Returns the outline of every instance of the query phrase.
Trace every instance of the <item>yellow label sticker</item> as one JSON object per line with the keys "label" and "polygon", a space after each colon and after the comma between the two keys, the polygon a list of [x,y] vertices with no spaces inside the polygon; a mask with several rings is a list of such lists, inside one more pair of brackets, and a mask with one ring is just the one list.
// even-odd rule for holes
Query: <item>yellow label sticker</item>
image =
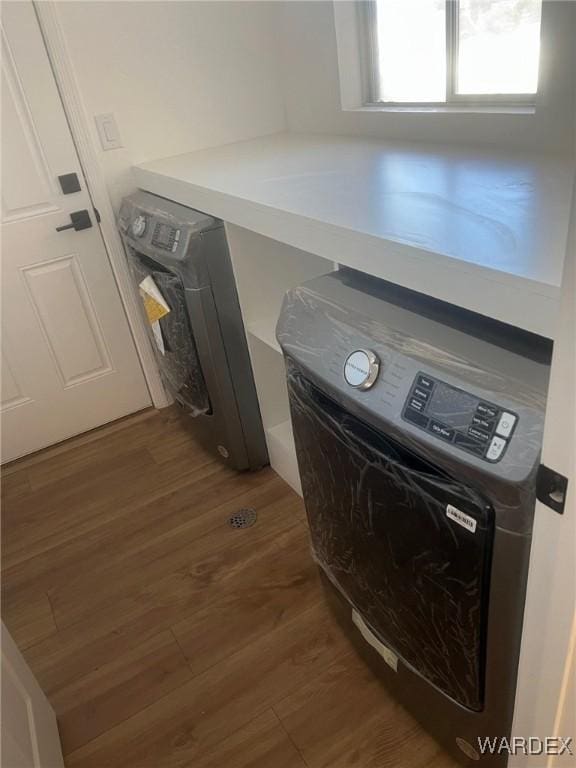
{"label": "yellow label sticker", "polygon": [[158,287],[151,276],[147,276],[139,285],[139,288],[148,320],[151,325],[157,322],[163,317],[169,313],[170,309]]}
{"label": "yellow label sticker", "polygon": [[169,313],[170,310],[157,301],[150,295],[143,291],[140,292],[143,300],[144,306],[148,320],[151,325],[156,322]]}

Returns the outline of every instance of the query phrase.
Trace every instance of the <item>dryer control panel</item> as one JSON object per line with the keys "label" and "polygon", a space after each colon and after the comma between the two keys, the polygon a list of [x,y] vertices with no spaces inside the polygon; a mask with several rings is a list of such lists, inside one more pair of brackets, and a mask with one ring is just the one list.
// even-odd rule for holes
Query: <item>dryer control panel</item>
{"label": "dryer control panel", "polygon": [[151,243],[154,247],[173,253],[175,253],[178,247],[181,233],[180,229],[173,226],[160,220],[156,221],[152,232]]}
{"label": "dryer control panel", "polygon": [[498,462],[504,454],[518,421],[518,415],[495,404],[481,399],[470,393],[453,386],[420,371],[415,378],[403,408],[402,418],[441,440],[448,442],[489,462]]}

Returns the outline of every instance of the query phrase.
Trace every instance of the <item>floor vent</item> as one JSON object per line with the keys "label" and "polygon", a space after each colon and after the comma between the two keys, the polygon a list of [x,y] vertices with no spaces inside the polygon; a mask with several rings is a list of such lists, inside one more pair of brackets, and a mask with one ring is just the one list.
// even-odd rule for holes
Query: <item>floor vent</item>
{"label": "floor vent", "polygon": [[250,528],[256,522],[257,516],[256,510],[253,508],[243,508],[232,514],[228,519],[228,525],[233,528],[238,529]]}

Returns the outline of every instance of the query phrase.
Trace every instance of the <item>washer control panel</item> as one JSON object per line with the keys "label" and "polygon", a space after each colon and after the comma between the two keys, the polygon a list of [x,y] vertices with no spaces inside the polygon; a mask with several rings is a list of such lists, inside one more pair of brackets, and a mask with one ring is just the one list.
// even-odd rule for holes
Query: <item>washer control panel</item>
{"label": "washer control panel", "polygon": [[348,356],[344,364],[344,376],[345,380],[350,386],[360,390],[366,390],[371,388],[375,383],[379,373],[380,367],[380,361],[377,355],[373,351],[364,349],[357,349]]}
{"label": "washer control panel", "polygon": [[498,462],[504,454],[518,421],[517,414],[432,377],[420,371],[415,378],[404,406],[402,414],[403,419],[438,438],[489,462]]}

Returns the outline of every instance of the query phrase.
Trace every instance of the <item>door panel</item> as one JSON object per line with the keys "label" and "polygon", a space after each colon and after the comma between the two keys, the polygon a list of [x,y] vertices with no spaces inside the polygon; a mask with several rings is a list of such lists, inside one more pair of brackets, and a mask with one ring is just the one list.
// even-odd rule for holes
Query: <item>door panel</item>
{"label": "door panel", "polygon": [[77,253],[36,266],[31,266],[22,270],[32,303],[64,387],[84,381],[89,377],[111,372],[112,368]]}
{"label": "door panel", "polygon": [[15,378],[5,348],[2,353],[2,359],[1,394],[0,398],[2,409],[13,407],[21,404],[28,399],[21,391]]}
{"label": "door panel", "polygon": [[[402,660],[464,706],[480,711],[483,705],[485,646],[490,561],[493,535],[493,512],[489,504],[472,489],[453,480],[420,457],[351,415],[292,368],[288,380],[294,434],[314,553],[326,573],[348,599],[378,639],[393,650]],[[449,515],[463,516],[464,526]]]}
{"label": "door panel", "polygon": [[[2,329],[4,370],[2,394],[2,461],[10,460],[150,405],[150,398],[101,235],[93,216],[91,203],[31,1],[2,3],[2,76],[4,86],[2,96],[2,253]],[[81,231],[67,230],[57,233],[56,228],[70,223],[70,212],[86,209],[91,214],[93,227]],[[63,195],[57,176],[76,172],[81,186],[80,192]]]}
{"label": "door panel", "polygon": [[59,210],[53,199],[57,193],[52,180],[52,174],[49,168],[24,95],[22,85],[17,75],[11,49],[3,29],[2,32],[2,52],[3,56],[2,75],[2,142],[11,150],[3,155],[3,176],[12,183],[2,186],[2,214],[4,223],[29,216]]}
{"label": "door panel", "polygon": [[55,714],[2,622],[1,641],[2,645],[1,676],[1,704],[2,726],[1,764],[7,768],[64,768]]}
{"label": "door panel", "polygon": [[3,721],[3,727],[12,737],[14,744],[17,748],[16,753],[20,758],[18,762],[23,765],[30,766],[34,765],[34,753],[31,730],[29,727],[21,727],[22,724],[28,725],[28,697],[16,677],[13,668],[8,664],[4,664],[2,672],[2,693],[6,706],[2,708],[4,712]]}

